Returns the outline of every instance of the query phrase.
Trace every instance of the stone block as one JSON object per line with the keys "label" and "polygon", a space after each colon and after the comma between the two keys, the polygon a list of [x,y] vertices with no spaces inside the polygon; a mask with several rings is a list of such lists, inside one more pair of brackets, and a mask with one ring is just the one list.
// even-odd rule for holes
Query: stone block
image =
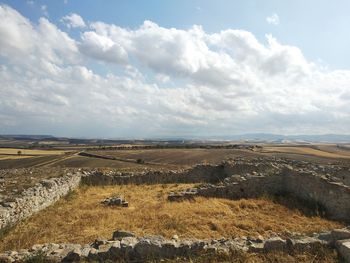
{"label": "stone block", "polygon": [[348,240],[340,240],[336,242],[336,246],[337,250],[340,255],[345,261],[346,262],[350,262],[350,239],[346,239]]}
{"label": "stone block", "polygon": [[287,244],[286,240],[284,240],[279,237],[274,237],[265,241],[264,248],[264,249],[266,252],[275,251],[285,251],[287,248]]}
{"label": "stone block", "polygon": [[122,230],[118,230],[114,232],[112,238],[114,240],[120,240],[126,237],[135,237],[135,234],[131,232]]}
{"label": "stone block", "polygon": [[336,229],[331,231],[332,241],[335,242],[339,240],[350,239],[350,230],[346,228],[342,228],[344,229]]}

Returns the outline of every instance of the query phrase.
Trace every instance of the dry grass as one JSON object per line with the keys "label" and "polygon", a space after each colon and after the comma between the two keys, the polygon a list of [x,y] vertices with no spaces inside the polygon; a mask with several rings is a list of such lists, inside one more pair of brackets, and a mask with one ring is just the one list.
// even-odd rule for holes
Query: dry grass
{"label": "dry grass", "polygon": [[0,153],[0,160],[5,160],[14,159],[18,159],[29,158],[33,156],[25,155],[1,155]]}
{"label": "dry grass", "polygon": [[60,150],[41,150],[29,149],[11,148],[0,148],[0,155],[18,155],[18,151],[21,151],[21,155],[32,155],[30,156],[38,155],[42,156],[45,155],[58,155],[63,154],[68,151]]}
{"label": "dry grass", "polygon": [[[272,201],[267,198],[242,200],[231,200],[212,198],[208,199],[199,197],[193,201],[177,202],[173,203],[166,201],[167,192],[190,187],[192,185],[161,185],[145,186],[127,185],[125,186],[91,187],[83,187],[54,205],[19,224],[8,233],[0,242],[0,250],[16,249],[28,247],[38,243],[57,242],[89,243],[98,237],[110,238],[113,231],[117,229],[124,229],[133,231],[138,235],[158,234],[169,237],[175,234],[184,237],[210,238],[241,236],[254,236],[261,235],[267,237],[274,232],[288,235],[289,232],[313,232],[335,228],[342,227],[342,224],[317,217],[308,217],[304,215],[298,209],[289,209],[282,205]],[[101,205],[100,200],[116,194],[123,194],[130,203],[130,208],[114,208]]]}

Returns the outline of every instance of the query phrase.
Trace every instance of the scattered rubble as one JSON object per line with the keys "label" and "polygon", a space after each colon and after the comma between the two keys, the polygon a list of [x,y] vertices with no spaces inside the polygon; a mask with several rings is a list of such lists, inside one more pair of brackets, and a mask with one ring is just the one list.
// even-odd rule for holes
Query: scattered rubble
{"label": "scattered rubble", "polygon": [[113,206],[128,207],[128,202],[123,198],[125,197],[119,196],[113,196],[115,197],[110,197],[103,200],[101,203],[108,206]]}

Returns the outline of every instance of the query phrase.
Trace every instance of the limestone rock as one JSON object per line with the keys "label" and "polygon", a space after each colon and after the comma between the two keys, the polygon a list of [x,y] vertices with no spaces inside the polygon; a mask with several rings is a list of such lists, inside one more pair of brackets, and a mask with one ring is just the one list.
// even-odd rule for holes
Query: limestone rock
{"label": "limestone rock", "polygon": [[68,253],[67,256],[64,257],[63,262],[77,262],[81,260],[82,256],[82,251],[79,249],[74,249],[74,250]]}
{"label": "limestone rock", "polygon": [[344,229],[336,229],[331,231],[331,234],[333,242],[335,242],[339,240],[350,239],[350,230],[346,228],[342,228]]}
{"label": "limestone rock", "polygon": [[350,239],[346,239],[348,240],[341,240],[337,241],[336,246],[339,253],[343,258],[345,261],[346,262],[350,262]]}
{"label": "limestone rock", "polygon": [[13,258],[10,256],[4,255],[0,255],[0,263],[11,263],[15,261],[14,258]]}
{"label": "limestone rock", "polygon": [[302,237],[304,238],[300,238],[292,240],[289,239],[287,242],[290,248],[291,248],[298,251],[305,251],[310,250],[314,248],[320,247],[327,244],[327,242],[316,238],[310,237]]}
{"label": "limestone rock", "polygon": [[112,238],[114,240],[120,240],[126,237],[135,237],[135,234],[131,232],[122,230],[118,230],[114,232]]}
{"label": "limestone rock", "polygon": [[265,241],[264,248],[264,249],[266,252],[275,251],[283,251],[287,249],[287,244],[286,240],[284,240],[279,237],[274,237]]}
{"label": "limestone rock", "polygon": [[128,207],[128,202],[123,198],[125,197],[119,196],[113,196],[115,197],[110,197],[103,200],[101,203],[105,205],[111,206],[115,206]]}

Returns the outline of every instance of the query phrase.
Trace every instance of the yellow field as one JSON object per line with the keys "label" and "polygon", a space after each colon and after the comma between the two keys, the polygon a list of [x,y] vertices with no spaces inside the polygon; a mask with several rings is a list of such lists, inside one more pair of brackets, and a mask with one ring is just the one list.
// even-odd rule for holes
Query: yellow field
{"label": "yellow field", "polygon": [[[169,238],[176,234],[181,237],[212,238],[246,236],[256,236],[261,235],[267,237],[275,233],[286,235],[290,232],[297,232],[306,233],[332,229],[342,227],[342,224],[317,217],[308,217],[296,208],[290,209],[281,204],[267,198],[234,200],[198,197],[194,201],[174,202],[168,202],[166,196],[171,191],[192,187],[188,185],[160,185],[138,186],[134,185],[99,187],[82,187],[59,201],[54,205],[38,213],[14,227],[0,242],[0,250],[18,249],[28,247],[39,243],[56,242],[88,243],[99,237],[110,238],[113,231],[120,229],[133,231],[138,235],[162,235]],[[117,194],[123,195],[129,203],[129,208],[109,207],[100,204],[101,200]]]}
{"label": "yellow field", "polygon": [[0,155],[0,160],[4,160],[15,159],[20,159],[33,157],[30,155]]}
{"label": "yellow field", "polygon": [[265,146],[261,152],[266,153],[288,153],[305,155],[309,155],[321,157],[332,158],[350,158],[350,156],[345,154],[343,154],[340,152],[338,153],[334,152],[334,153],[322,150],[316,149],[309,147],[304,147],[300,146],[294,147],[283,146],[273,147],[267,146],[266,148]]}
{"label": "yellow field", "polygon": [[0,148],[0,155],[18,155],[18,151],[21,151],[21,155],[29,155],[33,156],[36,155],[40,156],[51,155],[58,155],[63,154],[68,151],[60,150],[44,150],[28,149],[10,148]]}

